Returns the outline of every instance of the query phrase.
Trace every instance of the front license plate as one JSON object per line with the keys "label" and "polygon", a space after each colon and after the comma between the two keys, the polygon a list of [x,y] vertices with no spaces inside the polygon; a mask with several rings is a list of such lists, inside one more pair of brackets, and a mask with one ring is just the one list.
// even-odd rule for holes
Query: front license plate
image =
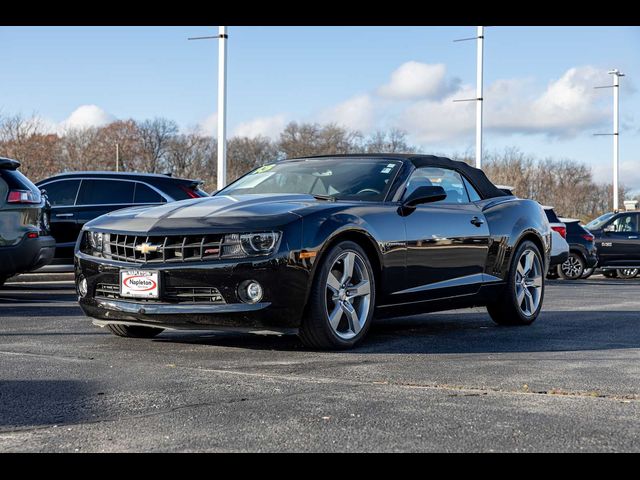
{"label": "front license plate", "polygon": [[159,275],[157,271],[133,270],[120,270],[120,294],[122,297],[141,298],[159,298]]}

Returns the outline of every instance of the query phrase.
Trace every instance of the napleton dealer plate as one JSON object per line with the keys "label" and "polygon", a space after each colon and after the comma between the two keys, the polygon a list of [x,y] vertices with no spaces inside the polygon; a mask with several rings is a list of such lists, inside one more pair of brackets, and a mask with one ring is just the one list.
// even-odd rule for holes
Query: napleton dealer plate
{"label": "napleton dealer plate", "polygon": [[120,294],[122,297],[141,298],[159,298],[159,276],[157,271],[135,270],[120,270]]}

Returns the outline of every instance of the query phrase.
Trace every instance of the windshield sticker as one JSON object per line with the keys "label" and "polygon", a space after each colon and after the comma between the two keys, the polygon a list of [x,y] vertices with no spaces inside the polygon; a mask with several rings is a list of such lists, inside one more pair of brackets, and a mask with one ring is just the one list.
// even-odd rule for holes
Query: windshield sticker
{"label": "windshield sticker", "polygon": [[266,172],[270,170],[275,167],[275,164],[268,164],[261,167],[260,167],[253,172],[253,174],[257,174]]}
{"label": "windshield sticker", "polygon": [[390,173],[391,169],[391,168],[386,167],[388,168],[383,168],[381,171],[381,173],[388,174],[386,173]]}
{"label": "windshield sticker", "polygon": [[388,163],[387,168],[392,169],[397,165],[395,164],[389,164]]}

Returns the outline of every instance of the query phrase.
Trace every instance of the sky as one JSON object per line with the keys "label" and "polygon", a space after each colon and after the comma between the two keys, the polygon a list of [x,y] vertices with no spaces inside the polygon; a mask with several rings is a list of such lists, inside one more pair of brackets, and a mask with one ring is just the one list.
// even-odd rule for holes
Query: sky
{"label": "sky", "polygon": [[[475,97],[476,42],[452,42],[456,39],[476,36],[476,27],[228,27],[228,128],[231,135],[265,135],[275,137],[288,121],[334,122],[369,134],[378,129],[399,128],[408,132],[409,140],[427,152],[442,154],[474,153],[475,102],[452,102],[456,99]],[[217,26],[183,27],[0,27],[0,114],[36,114],[51,131],[105,124],[115,119],[166,117],[177,121],[183,131],[198,130],[215,134],[217,102],[217,40],[187,41],[187,37],[217,34]],[[486,152],[500,152],[510,146],[539,157],[568,158],[588,164],[599,182],[611,182],[612,138],[592,134],[612,132],[612,90],[592,88],[613,83],[607,71],[615,67],[625,73],[620,87],[620,182],[631,190],[640,191],[640,27],[494,27],[485,27],[484,98],[484,146]]]}

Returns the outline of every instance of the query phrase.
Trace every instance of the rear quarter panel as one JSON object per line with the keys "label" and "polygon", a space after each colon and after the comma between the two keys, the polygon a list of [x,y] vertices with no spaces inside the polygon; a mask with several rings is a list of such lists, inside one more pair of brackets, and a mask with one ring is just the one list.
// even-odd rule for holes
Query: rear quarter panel
{"label": "rear quarter panel", "polygon": [[489,274],[504,280],[507,275],[514,249],[521,243],[525,237],[536,238],[540,249],[545,266],[545,272],[548,267],[551,250],[551,230],[543,209],[538,203],[532,200],[509,197],[505,198],[485,200],[479,203],[488,222],[491,240],[485,272]]}

